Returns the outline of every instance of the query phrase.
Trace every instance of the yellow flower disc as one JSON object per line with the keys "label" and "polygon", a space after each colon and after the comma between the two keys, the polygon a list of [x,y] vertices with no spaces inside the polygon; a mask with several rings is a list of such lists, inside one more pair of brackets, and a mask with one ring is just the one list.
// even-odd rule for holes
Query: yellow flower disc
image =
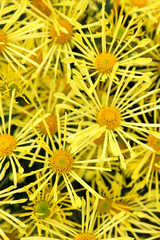
{"label": "yellow flower disc", "polygon": [[78,234],[74,240],[96,240],[96,239],[92,234],[86,233],[81,233],[83,234]]}
{"label": "yellow flower disc", "polygon": [[53,153],[52,157],[50,159],[50,167],[57,173],[63,174],[67,173],[72,169],[73,163],[73,158],[72,154],[71,154],[68,152],[64,150],[57,150],[57,151]]}
{"label": "yellow flower disc", "polygon": [[2,52],[6,46],[7,42],[7,37],[5,33],[1,30],[0,31],[0,52]]}
{"label": "yellow flower disc", "polygon": [[160,154],[160,139],[155,137],[156,136],[154,136],[150,134],[148,137],[148,146],[152,147],[156,152],[158,154]]}
{"label": "yellow flower disc", "polygon": [[99,212],[103,214],[108,212],[111,208],[111,201],[107,199],[100,199],[98,205],[97,209]]}
{"label": "yellow flower disc", "polygon": [[56,41],[55,42],[59,44],[63,44],[68,42],[71,39],[73,32],[71,24],[66,20],[64,19],[60,19],[58,22],[60,26],[66,29],[67,33],[64,32],[60,30],[59,29],[59,33],[55,30],[54,26],[52,26],[51,31],[51,35],[53,39],[53,41],[56,37]]}
{"label": "yellow flower disc", "polygon": [[2,134],[4,135],[0,135],[0,157],[5,157],[11,155],[9,154],[13,154],[12,153],[17,146],[17,140],[15,139],[16,138],[8,134]]}
{"label": "yellow flower disc", "polygon": [[144,7],[148,4],[148,0],[131,0],[131,4],[138,7]]}
{"label": "yellow flower disc", "polygon": [[40,0],[33,0],[32,3],[33,6],[36,7],[36,8],[47,16],[49,16],[51,14],[51,10]]}
{"label": "yellow flower disc", "polygon": [[39,204],[38,202],[35,208],[35,213],[37,217],[43,219],[47,218],[50,214],[49,204],[48,203],[44,201],[40,201]]}
{"label": "yellow flower disc", "polygon": [[95,66],[97,70],[98,68],[99,72],[104,73],[110,73],[112,71],[113,67],[116,62],[116,59],[114,55],[109,53],[100,53],[96,58],[95,62]]}
{"label": "yellow flower disc", "polygon": [[[50,133],[52,134],[50,135],[53,135],[58,131],[57,120],[56,116],[52,115],[51,115],[46,118],[45,119],[47,125],[48,125]],[[41,132],[47,135],[48,134],[45,126],[42,120],[40,123],[39,122]]]}
{"label": "yellow flower disc", "polygon": [[116,109],[112,107],[104,107],[106,108],[101,109],[98,114],[97,118],[97,122],[98,122],[100,126],[102,126],[106,125],[107,128],[111,130],[113,130],[118,126],[120,125],[120,121],[121,117],[119,111]]}

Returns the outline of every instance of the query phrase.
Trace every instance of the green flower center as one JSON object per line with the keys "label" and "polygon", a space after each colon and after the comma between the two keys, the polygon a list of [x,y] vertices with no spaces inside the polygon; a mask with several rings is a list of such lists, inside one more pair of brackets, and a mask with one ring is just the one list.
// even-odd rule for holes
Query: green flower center
{"label": "green flower center", "polygon": [[98,208],[97,208],[99,212],[103,214],[104,213],[109,212],[107,211],[111,209],[111,201],[108,199],[100,199],[98,204]]}
{"label": "green flower center", "polygon": [[44,201],[40,201],[36,206],[35,214],[38,218],[43,219],[47,218],[49,216],[51,212],[49,208],[49,204],[48,203]]}

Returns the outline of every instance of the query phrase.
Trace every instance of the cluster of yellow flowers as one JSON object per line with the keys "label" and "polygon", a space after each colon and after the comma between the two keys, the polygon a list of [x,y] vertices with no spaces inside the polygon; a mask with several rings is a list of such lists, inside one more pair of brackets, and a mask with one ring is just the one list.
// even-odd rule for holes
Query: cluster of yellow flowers
{"label": "cluster of yellow flowers", "polygon": [[96,0],[0,0],[0,7],[0,240],[160,240],[160,80],[160,0],[116,0],[112,1]]}

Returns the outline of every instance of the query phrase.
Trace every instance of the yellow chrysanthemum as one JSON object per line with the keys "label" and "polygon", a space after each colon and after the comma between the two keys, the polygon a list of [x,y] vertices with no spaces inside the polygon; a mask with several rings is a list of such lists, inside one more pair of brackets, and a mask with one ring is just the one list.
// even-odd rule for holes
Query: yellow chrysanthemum
{"label": "yellow chrysanthemum", "polygon": [[[137,144],[145,147],[151,149],[151,147],[147,146],[141,141],[139,141],[131,131],[139,131],[139,133],[148,132],[146,128],[148,126],[152,127],[158,124],[145,123],[137,120],[137,116],[141,116],[154,110],[158,110],[160,108],[158,100],[154,102],[149,103],[145,101],[146,97],[150,96],[160,90],[154,90],[140,96],[138,95],[148,88],[149,84],[142,81],[138,81],[132,88],[128,89],[128,85],[132,79],[132,74],[131,78],[127,78],[123,77],[121,81],[119,86],[115,86],[114,82],[110,79],[107,86],[108,86],[107,91],[100,95],[95,91],[91,94],[89,88],[84,84],[82,85],[80,81],[79,72],[76,77],[73,85],[73,89],[77,95],[71,99],[63,94],[59,93],[55,94],[55,96],[66,101],[73,106],[72,111],[74,115],[77,115],[83,119],[79,131],[67,140],[72,142],[72,150],[73,152],[78,149],[82,146],[87,146],[91,140],[92,141],[100,137],[103,132],[105,133],[105,138],[104,140],[102,154],[100,159],[105,159],[106,154],[110,148],[113,156],[119,156],[121,161],[122,167],[125,168],[125,164],[124,157],[118,144],[117,139],[118,135],[122,140],[126,146],[129,150],[132,157],[134,154],[129,143],[128,139]],[[138,106],[134,105],[139,103],[141,99],[144,99],[145,104]],[[143,82],[143,88],[137,87]],[[83,100],[80,104],[78,101],[79,97]],[[84,91],[80,93],[79,89]],[[75,111],[75,108],[79,108]],[[63,104],[61,107],[63,108]],[[127,127],[127,131],[125,130]],[[114,93],[113,95],[112,90]]]}
{"label": "yellow chrysanthemum", "polygon": [[[66,1],[61,2],[57,1],[53,3],[49,1],[40,1],[39,6],[34,1],[29,4],[29,8],[32,8],[27,10],[28,13],[33,16],[34,20],[38,18],[41,22],[45,24],[43,41],[41,42],[39,46],[35,49],[36,51],[42,49],[42,61],[39,67],[35,73],[35,75],[39,75],[43,70],[43,78],[47,73],[53,64],[54,76],[58,75],[57,74],[57,70],[59,67],[61,61],[64,57],[68,57],[68,54],[60,52],[59,50],[71,51],[73,47],[74,43],[73,38],[74,40],[74,35],[77,29],[75,26],[74,21],[78,21],[83,14],[88,4],[89,0],[81,0],[77,2],[71,1],[72,2]],[[67,78],[71,77],[71,68],[69,63],[67,66]],[[49,15],[44,12],[46,6],[50,14]],[[42,5],[43,2],[43,7]]]}
{"label": "yellow chrysanthemum", "polygon": [[[125,43],[123,43],[127,34],[130,34],[130,27],[132,30],[132,24],[136,21],[134,14],[128,24],[117,43],[117,37],[120,31],[121,26],[123,21],[123,16],[120,17],[114,29],[113,34],[109,43],[107,42],[107,38],[109,34],[106,29],[106,25],[109,20],[105,16],[105,5],[103,5],[102,10],[102,15],[101,20],[93,25],[94,27],[96,24],[101,26],[101,31],[95,34],[91,32],[92,27],[90,25],[86,25],[86,28],[89,32],[88,36],[82,29],[82,26],[77,25],[79,33],[75,34],[74,45],[78,48],[80,52],[71,51],[67,53],[71,56],[62,61],[68,64],[71,63],[75,63],[75,68],[77,67],[82,74],[81,80],[86,80],[90,85],[88,78],[89,76],[94,84],[90,90],[91,93],[100,81],[104,81],[108,79],[111,79],[118,84],[122,76],[128,76],[132,74],[132,71],[128,68],[133,65],[138,66],[145,66],[149,64],[152,60],[151,58],[143,57],[147,53],[156,47],[151,48],[147,48],[147,50],[142,50],[143,47],[147,45],[151,40],[147,38],[137,42],[137,38],[141,32],[142,22],[140,21],[134,26],[136,27],[135,32]],[[149,81],[150,72],[146,72],[144,75],[139,69],[131,76],[137,80],[143,78]],[[133,44],[132,48],[128,47]]]}
{"label": "yellow chrysanthemum", "polygon": [[[66,140],[67,124],[67,116],[65,116],[64,135],[62,135],[58,112],[57,111],[58,131],[58,137],[55,143],[52,138],[49,134],[50,144],[51,142],[51,148],[48,143],[47,145],[36,130],[35,130],[39,138],[38,143],[48,154],[48,157],[46,158],[40,155],[37,155],[37,159],[35,157],[34,161],[40,161],[45,163],[47,160],[47,166],[41,168],[29,173],[24,174],[25,177],[34,175],[37,172],[43,172],[42,177],[38,181],[40,181],[45,178],[44,183],[40,185],[40,187],[29,197],[34,200],[36,196],[39,192],[47,183],[54,175],[55,179],[55,182],[53,186],[53,192],[57,197],[57,188],[61,179],[63,179],[69,194],[73,207],[81,206],[81,201],[73,187],[71,183],[74,179],[81,184],[81,185],[95,196],[99,198],[102,197],[84,181],[79,175],[78,170],[85,169],[97,170],[106,171],[111,169],[99,166],[95,166],[95,164],[99,162],[99,159],[85,159],[84,155],[87,150],[87,148],[83,150],[83,148],[77,149],[77,151],[71,152],[72,145],[68,145]],[[29,188],[37,183],[36,181],[26,187]],[[44,126],[48,129],[46,122],[44,120]],[[110,158],[106,159],[103,161],[109,161],[112,159]],[[80,150],[82,152],[79,157]],[[27,154],[32,155],[32,152]],[[94,165],[89,165],[93,163]],[[36,156],[34,153],[33,156]],[[85,165],[88,164],[88,166]]]}
{"label": "yellow chrysanthemum", "polygon": [[[116,174],[113,181],[111,183],[111,187],[108,187],[102,177],[97,179],[96,184],[99,190],[99,192],[105,199],[100,199],[97,208],[97,213],[101,222],[107,219],[109,221],[118,214],[122,211],[129,215],[125,220],[120,222],[119,224],[114,227],[114,231],[118,234],[116,235],[122,237],[131,236],[137,239],[140,232],[142,233],[145,231],[146,234],[150,234],[154,231],[157,231],[159,228],[159,223],[157,227],[156,224],[159,220],[155,213],[156,211],[155,201],[156,197],[154,195],[155,191],[153,191],[151,199],[148,199],[147,194],[140,195],[140,186],[135,184],[134,188],[130,190],[131,189],[124,188],[123,178],[120,174]],[[148,219],[147,223],[142,219]]]}
{"label": "yellow chrysanthemum", "polygon": [[[26,226],[26,236],[30,236],[34,233],[39,235],[40,237],[43,233],[44,234],[41,228],[42,225],[47,228],[50,226],[47,224],[45,224],[45,221],[49,221],[54,219],[55,222],[60,225],[65,222],[69,224],[69,225],[73,225],[72,224],[66,217],[71,214],[68,212],[70,209],[70,205],[67,210],[67,205],[69,205],[69,201],[68,196],[65,192],[61,194],[60,193],[60,189],[57,189],[57,194],[60,195],[58,199],[56,199],[54,195],[54,191],[52,187],[52,181],[49,181],[47,186],[46,184],[43,189],[37,194],[35,199],[29,202],[22,206],[24,210],[17,214],[19,217],[24,219],[23,223],[24,222]],[[41,183],[39,182],[38,181],[42,175],[37,174],[37,185],[31,189],[31,191],[27,190],[26,188],[24,189],[27,193],[28,197],[30,197],[37,189],[37,188],[41,187]],[[49,234],[47,230],[44,235],[47,236],[52,236],[52,234]],[[56,226],[51,229],[57,230]],[[60,188],[64,187],[63,183]]]}

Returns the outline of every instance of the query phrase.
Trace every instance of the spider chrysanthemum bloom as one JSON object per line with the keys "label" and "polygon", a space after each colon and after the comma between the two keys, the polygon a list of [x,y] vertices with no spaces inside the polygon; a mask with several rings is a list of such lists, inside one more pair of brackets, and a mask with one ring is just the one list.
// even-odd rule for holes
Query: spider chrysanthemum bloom
{"label": "spider chrysanthemum bloom", "polygon": [[[46,184],[43,189],[37,194],[35,199],[31,200],[26,203],[22,207],[23,210],[19,213],[17,214],[19,217],[24,219],[23,221],[27,227],[26,228],[26,236],[32,236],[33,233],[38,235],[41,236],[43,235],[47,237],[48,236],[52,237],[52,234],[49,234],[48,231],[43,231],[40,226],[42,225],[48,228],[49,226],[45,221],[55,220],[53,221],[55,221],[57,225],[62,223],[65,222],[69,224],[70,225],[72,225],[69,220],[65,217],[71,214],[68,211],[70,210],[70,205],[67,212],[67,206],[69,202],[68,196],[65,192],[61,194],[60,195],[58,199],[55,199],[53,187],[52,189],[52,182],[49,182],[47,186]],[[37,185],[29,190],[25,189],[27,193],[28,197],[30,197],[36,190],[36,189],[40,187],[41,183],[39,182],[38,181]],[[41,175],[37,174],[37,180],[41,177],[43,177]],[[51,228],[56,231],[57,227],[56,225],[55,227]],[[59,196],[60,190],[61,189],[57,189]]]}
{"label": "spider chrysanthemum bloom", "polygon": [[[130,66],[137,65],[144,66],[150,63],[152,59],[147,57],[141,57],[156,47],[150,48],[143,50],[143,46],[148,46],[150,39],[147,38],[140,41],[139,42],[138,37],[141,32],[142,23],[140,20],[137,25],[134,14],[126,27],[122,33],[120,28],[123,21],[123,15],[119,18],[114,28],[114,31],[111,31],[113,35],[110,42],[106,41],[109,33],[106,29],[106,24],[111,20],[105,17],[105,7],[103,4],[102,9],[102,13],[101,20],[95,24],[99,25],[101,28],[100,32],[96,33],[92,32],[92,27],[88,24],[85,28],[89,31],[88,35],[78,24],[77,26],[79,33],[76,34],[75,45],[79,50],[80,52],[69,51],[69,54],[71,57],[64,59],[63,62],[68,63],[76,63],[75,66],[81,71],[83,75],[82,79],[88,81],[88,76],[92,78],[92,82],[94,80],[94,84],[90,90],[92,92],[100,81],[104,81],[109,78],[118,84],[120,80],[119,79],[120,76],[129,76],[132,72],[129,68]],[[140,71],[135,71],[134,79],[139,79],[143,76],[148,82],[149,78],[150,72],[144,74]],[[125,42],[125,37],[130,33],[134,25],[134,34]],[[133,43],[133,47],[129,47],[132,45]],[[87,71],[83,71],[84,68]],[[121,36],[119,36],[121,31]],[[139,49],[141,51],[138,53]],[[94,76],[96,79],[93,79]]]}
{"label": "spider chrysanthemum bloom", "polygon": [[[133,238],[127,237],[122,238],[116,237],[114,237],[114,233],[113,232],[112,237],[108,236],[108,232],[113,230],[113,226],[119,225],[118,224],[125,219],[127,219],[128,215],[122,212],[120,212],[117,216],[112,218],[112,220],[108,221],[108,219],[103,221],[105,222],[101,223],[97,222],[98,218],[97,217],[97,211],[98,199],[94,198],[94,202],[93,206],[90,198],[88,192],[87,195],[86,202],[83,198],[82,201],[82,208],[80,209],[81,215],[81,224],[77,224],[76,226],[71,228],[66,224],[62,224],[60,230],[62,230],[60,237],[59,234],[51,229],[52,225],[56,224],[55,223],[52,219],[49,223],[49,221],[45,221],[49,224],[50,224],[50,228],[47,228],[49,232],[50,232],[56,236],[56,239],[62,239],[66,237],[67,234],[67,240],[106,240],[104,239],[111,240],[133,240]],[[22,240],[37,240],[40,238],[36,237],[31,237],[33,238],[22,238]],[[51,240],[54,238],[46,238],[46,240]],[[59,229],[58,225],[57,228]]]}
{"label": "spider chrysanthemum bloom", "polygon": [[[115,179],[111,183],[110,189],[102,178],[97,179],[96,183],[100,193],[105,199],[100,199],[98,204],[97,211],[98,216],[101,223],[106,219],[110,220],[122,211],[128,214],[128,218],[125,219],[115,226],[114,229],[118,236],[122,237],[127,236],[131,236],[138,240],[139,237],[139,233],[143,233],[145,231],[146,234],[152,234],[152,231],[157,231],[159,228],[159,224],[157,225],[155,224],[159,222],[159,218],[156,215],[155,197],[154,194],[155,192],[151,193],[153,194],[151,199],[148,199],[147,194],[140,195],[139,186],[136,184],[132,190],[123,187],[124,183],[123,182],[123,177],[119,174],[113,178]],[[143,218],[148,219],[148,223],[145,222]],[[123,228],[123,231],[119,230]],[[111,232],[108,234],[111,235]]]}
{"label": "spider chrysanthemum bloom", "polygon": [[[29,4],[29,6],[32,10],[28,9],[29,14],[31,14],[34,18],[38,18],[41,22],[45,24],[44,33],[45,34],[43,40],[36,50],[42,49],[42,61],[39,67],[36,72],[36,75],[39,75],[43,70],[43,77],[45,76],[53,64],[54,66],[54,75],[57,76],[57,71],[60,65],[61,60],[65,57],[68,57],[68,51],[71,51],[74,45],[74,35],[77,29],[74,22],[78,22],[83,14],[87,6],[89,1],[83,0],[77,1],[79,2],[74,2],[74,1],[70,3],[66,1],[55,1],[53,4],[50,0],[48,1],[39,1],[44,3],[50,11],[50,15],[43,13],[44,8],[39,8],[35,6],[34,1]],[[69,78],[71,74],[71,67],[69,63],[67,66],[67,78]],[[65,54],[58,50],[63,50],[67,52]]]}
{"label": "spider chrysanthemum bloom", "polygon": [[[46,178],[45,182],[30,196],[30,199],[35,199],[36,196],[49,180],[55,177],[55,182],[53,186],[55,196],[57,196],[57,189],[61,180],[64,181],[70,197],[73,207],[81,206],[81,201],[73,187],[72,181],[75,180],[96,197],[100,198],[102,197],[82,179],[78,171],[82,169],[100,170],[108,172],[109,168],[105,168],[100,166],[94,165],[99,162],[99,159],[85,159],[85,152],[89,150],[81,148],[73,153],[71,150],[72,147],[71,144],[67,144],[66,138],[67,128],[67,116],[65,115],[64,135],[62,134],[61,129],[58,112],[57,111],[58,127],[58,137],[54,143],[53,138],[49,135],[51,147],[46,143],[44,141],[36,130],[35,130],[39,138],[38,143],[48,154],[48,158],[38,155],[33,161],[40,161],[43,163],[48,163],[44,167],[36,170],[30,173],[23,174],[25,177],[33,175],[37,172],[42,172],[42,177],[38,180],[40,181],[45,178]],[[37,181],[34,182],[25,187],[29,188],[33,185],[35,185]],[[109,161],[112,159],[110,158],[103,160],[105,161]],[[44,125],[48,128],[46,124],[44,120]],[[33,153],[27,153],[32,154]]]}
{"label": "spider chrysanthemum bloom", "polygon": [[[26,71],[26,67],[22,64],[22,60],[31,63],[37,67],[39,66],[37,63],[26,56],[28,53],[33,54],[35,54],[33,50],[28,50],[24,48],[20,41],[30,38],[38,38],[40,33],[34,33],[35,29],[39,29],[43,26],[36,21],[30,22],[25,21],[25,19],[21,20],[20,21],[18,25],[18,21],[21,16],[24,12],[26,8],[27,4],[27,0],[23,0],[18,4],[11,4],[9,9],[5,0],[3,3],[0,7],[1,15],[1,23],[0,23],[2,26],[0,30],[0,51],[1,59],[2,59],[8,62],[15,71],[18,67]],[[23,20],[25,24],[23,26]],[[10,12],[7,10],[10,9]],[[8,13],[7,15],[5,14]]]}
{"label": "spider chrysanthemum bloom", "polygon": [[[94,91],[93,94],[86,94],[89,92],[89,88],[83,84],[83,87],[79,82],[77,77],[77,83],[78,84],[74,83],[74,89],[78,95],[71,99],[68,97],[60,93],[54,95],[59,98],[64,99],[70,104],[72,104],[72,112],[74,113],[83,119],[79,132],[70,137],[68,140],[72,142],[72,151],[74,151],[82,146],[87,146],[89,142],[94,140],[101,136],[102,133],[106,133],[105,134],[102,153],[100,159],[105,159],[106,154],[109,149],[114,156],[119,156],[121,161],[122,167],[125,168],[125,164],[124,157],[120,148],[118,144],[117,137],[119,136],[129,150],[133,157],[133,152],[130,145],[129,141],[135,142],[137,144],[145,147],[151,149],[150,147],[139,140],[129,131],[139,131],[139,133],[148,132],[146,128],[148,126],[152,127],[157,125],[156,124],[140,122],[141,121],[136,121],[137,116],[141,116],[146,113],[152,112],[152,111],[160,108],[158,100],[154,102],[149,103],[146,101],[147,97],[159,91],[160,90],[154,90],[147,93],[139,97],[140,93],[143,93],[144,90],[148,88],[148,84],[142,81],[138,81],[132,88],[128,88],[132,78],[127,78],[123,77],[121,81],[119,86],[115,86],[114,82],[111,80],[109,81],[107,91],[104,91],[102,95],[99,95],[97,91]],[[144,104],[139,106],[140,99],[144,99]],[[137,87],[143,82],[143,87],[141,88]],[[79,96],[82,100],[79,104]],[[77,89],[84,90],[81,92]],[[114,90],[114,94],[112,93]]]}
{"label": "spider chrysanthemum bloom", "polygon": [[[28,157],[24,155],[26,155],[25,151],[30,149],[30,150],[34,148],[35,142],[35,140],[31,138],[36,135],[34,134],[32,130],[32,125],[37,124],[41,121],[39,120],[38,122],[38,117],[42,111],[42,109],[35,113],[34,117],[30,119],[27,123],[25,123],[23,127],[21,125],[14,133],[11,127],[15,125],[14,124],[18,125],[12,116],[14,99],[15,95],[15,88],[12,93],[11,99],[9,99],[8,102],[6,98],[5,100],[5,104],[4,101],[1,97],[1,92],[0,95],[0,115],[1,123],[2,123],[0,127],[0,151],[1,171],[0,180],[3,180],[8,169],[11,168],[13,173],[13,180],[15,188],[17,185],[17,175],[18,173],[23,174],[24,170],[20,163],[20,159],[21,159],[23,155],[23,159],[29,160],[31,161],[32,160]],[[5,119],[5,112],[4,112],[7,106],[9,106],[9,113],[8,120]]]}

